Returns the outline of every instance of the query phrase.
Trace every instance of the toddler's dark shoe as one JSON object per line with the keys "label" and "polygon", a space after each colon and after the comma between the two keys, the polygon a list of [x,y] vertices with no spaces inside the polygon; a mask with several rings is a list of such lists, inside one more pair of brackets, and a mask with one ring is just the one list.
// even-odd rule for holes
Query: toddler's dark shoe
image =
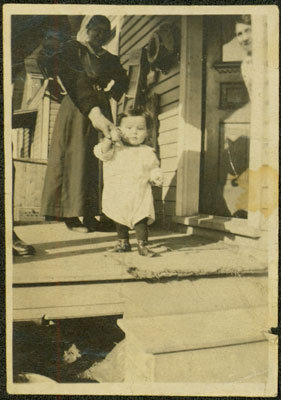
{"label": "toddler's dark shoe", "polygon": [[109,251],[113,252],[122,253],[126,252],[130,252],[131,250],[131,246],[128,239],[119,239],[115,247]]}
{"label": "toddler's dark shoe", "polygon": [[147,257],[153,257],[158,256],[158,254],[151,250],[148,246],[148,242],[143,240],[138,240],[138,251],[139,255]]}

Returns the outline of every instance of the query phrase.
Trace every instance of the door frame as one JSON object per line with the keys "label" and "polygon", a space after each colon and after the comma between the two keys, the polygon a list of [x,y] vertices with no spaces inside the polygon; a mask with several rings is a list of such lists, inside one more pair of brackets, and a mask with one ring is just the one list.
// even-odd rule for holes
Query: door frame
{"label": "door frame", "polygon": [[[179,118],[178,147],[177,193],[176,200],[176,215],[173,220],[181,224],[230,232],[239,235],[259,238],[266,223],[261,212],[262,208],[262,193],[263,185],[261,177],[253,179],[253,174],[249,174],[248,219],[228,218],[210,215],[200,215],[199,210],[200,188],[200,169],[202,161],[202,146],[203,138],[202,133],[203,113],[202,100],[203,56],[203,16],[183,16],[181,23],[182,40],[181,47],[180,76]],[[268,88],[266,82],[270,74],[266,74],[265,65],[267,58],[267,45],[271,44],[267,39],[269,33],[266,27],[266,17],[262,15],[252,15],[252,31],[255,38],[253,45],[253,64],[260,67],[254,70],[252,88],[253,92],[251,106],[255,113],[251,115],[251,127],[249,171],[258,171],[268,160],[264,160],[263,149],[265,120],[264,105],[265,92]],[[254,210],[251,204],[253,196],[258,207]],[[196,110],[196,116],[194,116],[193,110]],[[264,42],[264,46],[259,45]]]}

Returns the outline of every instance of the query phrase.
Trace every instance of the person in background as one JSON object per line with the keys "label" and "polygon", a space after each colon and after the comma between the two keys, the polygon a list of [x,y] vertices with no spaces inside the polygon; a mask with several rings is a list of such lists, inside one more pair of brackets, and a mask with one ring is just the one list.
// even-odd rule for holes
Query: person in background
{"label": "person in background", "polygon": [[13,255],[16,256],[27,256],[34,255],[35,253],[35,248],[32,246],[22,241],[17,235],[13,229],[12,243]]}
{"label": "person in background", "polygon": [[251,99],[251,79],[253,70],[252,59],[252,38],[251,19],[251,15],[241,15],[236,18],[235,25],[235,31],[237,39],[239,43],[245,51],[245,57],[241,64],[241,73],[250,97]]}
{"label": "person in background", "polygon": [[[245,53],[245,56],[242,61],[241,66],[241,74],[248,92],[249,97],[251,101],[253,67],[252,62],[252,40],[251,19],[251,15],[240,15],[235,18],[235,33],[238,41]],[[229,171],[234,177],[231,181],[232,186],[245,188],[242,190],[248,190],[249,158],[237,158],[237,154],[242,154],[241,148],[239,148],[239,144],[249,140],[245,136],[239,139],[241,140],[231,144],[229,143],[226,151],[226,155],[229,165]],[[233,217],[242,218],[247,218],[248,214],[248,196],[241,197],[239,201],[239,209],[232,214]],[[236,163],[235,160],[235,153],[236,155]]]}
{"label": "person in background", "polygon": [[150,115],[139,109],[132,109],[127,112],[120,115],[118,119],[118,124],[119,128],[112,132],[111,138],[105,137],[102,142],[94,147],[94,153],[99,159],[103,161],[104,175],[104,186],[102,200],[102,207],[104,214],[115,222],[118,238],[118,243],[112,251],[121,253],[131,251],[131,246],[129,240],[129,229],[135,229],[138,245],[138,251],[141,256],[145,256],[152,257],[156,255],[148,246],[148,224],[152,223],[155,219],[155,215],[151,185],[161,186],[163,178],[158,159],[155,154],[154,149],[146,145],[145,142],[149,134],[151,123]]}
{"label": "person in background", "polygon": [[[99,191],[98,187],[99,175],[98,161],[94,156],[92,150],[93,146],[98,143],[98,131],[102,132],[105,137],[110,138],[110,132],[113,127],[109,98],[119,100],[128,87],[128,78],[126,72],[122,67],[118,57],[111,54],[102,47],[109,39],[111,32],[110,21],[103,15],[94,15],[86,26],[88,36],[88,40],[82,44],[75,40],[61,40],[58,34],[47,35],[43,44],[44,50],[38,59],[38,63],[45,77],[49,77],[58,82],[63,91],[67,93],[63,98],[55,124],[42,197],[41,214],[55,219],[64,220],[66,226],[71,230],[83,233],[98,230],[98,222],[95,216],[99,215]],[[104,90],[112,80],[113,84],[109,91]],[[78,218],[83,216],[83,224]]]}

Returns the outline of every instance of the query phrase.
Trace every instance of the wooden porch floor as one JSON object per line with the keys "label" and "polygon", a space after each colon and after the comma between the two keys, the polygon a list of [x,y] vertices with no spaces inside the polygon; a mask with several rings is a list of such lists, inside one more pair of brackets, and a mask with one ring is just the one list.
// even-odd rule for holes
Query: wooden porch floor
{"label": "wooden porch floor", "polygon": [[[63,223],[18,226],[14,229],[22,240],[34,246],[36,250],[36,255],[28,257],[14,257],[13,274],[13,300],[14,320],[26,320],[42,318],[44,315],[48,318],[67,318],[123,314],[122,286],[126,282],[135,281],[134,277],[128,273],[122,263],[113,262],[112,258],[107,256],[107,251],[116,243],[116,232],[96,232],[87,234],[75,233],[66,229]],[[165,242],[177,248],[178,240],[182,239],[185,235],[153,230],[151,237],[153,243]],[[137,253],[134,234],[131,234],[133,253]],[[201,239],[197,239],[199,244]]]}
{"label": "wooden porch floor", "polygon": [[[15,229],[20,238],[26,242],[33,245],[36,250],[36,255],[27,257],[14,257],[13,282],[14,285],[30,284],[38,284],[75,282],[104,281],[133,279],[132,275],[126,272],[124,266],[113,261],[112,257],[108,257],[107,251],[115,245],[116,241],[116,232],[97,232],[85,234],[77,233],[67,230],[63,223],[54,223],[52,224],[32,225],[18,226]],[[183,246],[183,242],[187,236],[182,234],[174,233],[162,230],[152,230],[150,237],[150,241],[154,244],[163,244],[175,250]],[[192,240],[195,247],[212,242],[208,239],[198,238]],[[133,254],[137,254],[136,242],[134,233],[131,233],[130,238]],[[153,259],[150,259],[150,263],[153,263]]]}
{"label": "wooden porch floor", "polygon": [[[116,236],[115,232],[97,232],[86,234],[75,233],[66,229],[64,223],[53,223],[49,224],[19,226],[14,229],[21,239],[34,246],[36,250],[36,255],[31,257],[15,257],[13,268],[13,320],[23,320],[40,319],[44,316],[51,319],[85,317],[105,315],[118,315],[124,313],[124,286],[132,282],[132,289],[146,279],[136,279],[128,270],[128,258],[114,257],[106,252],[115,244]],[[168,231],[152,229],[150,236],[150,240],[153,245],[164,245],[173,251],[166,256],[149,259],[150,268],[158,268],[162,263],[167,264],[184,258],[190,266],[195,260],[196,253],[204,249],[204,256],[215,264],[217,261],[214,250],[229,251],[229,247],[222,242],[213,241],[209,239],[181,234]],[[135,236],[131,233],[133,251],[130,255],[129,261],[132,267],[147,261],[137,255]],[[188,248],[188,254],[182,252]]]}

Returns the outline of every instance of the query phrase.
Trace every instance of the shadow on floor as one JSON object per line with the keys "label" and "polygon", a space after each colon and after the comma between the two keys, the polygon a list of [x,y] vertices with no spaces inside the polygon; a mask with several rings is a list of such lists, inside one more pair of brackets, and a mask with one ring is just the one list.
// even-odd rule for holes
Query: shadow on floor
{"label": "shadow on floor", "polygon": [[[39,261],[46,261],[56,259],[93,254],[100,254],[104,253],[113,247],[113,243],[117,240],[114,234],[113,236],[97,237],[86,239],[64,241],[44,243],[40,243],[36,245],[36,255],[29,257],[14,257],[14,264],[22,264],[31,263]],[[160,232],[154,232],[150,236],[150,244],[159,246],[162,245],[173,251],[181,251],[209,245],[218,241],[192,235],[190,236],[185,235],[179,236],[171,236],[171,232],[167,233],[167,237],[164,239],[161,231],[161,238],[153,239],[156,236],[160,236]],[[56,253],[48,254],[48,250],[54,249],[65,248],[65,247],[70,248],[69,251],[57,252]],[[76,246],[74,247],[89,245],[93,244],[93,248],[89,248],[78,250],[78,248],[71,250],[71,247]],[[136,249],[135,234],[131,234],[131,242],[133,251]],[[94,246],[102,243],[106,245],[97,248]]]}

